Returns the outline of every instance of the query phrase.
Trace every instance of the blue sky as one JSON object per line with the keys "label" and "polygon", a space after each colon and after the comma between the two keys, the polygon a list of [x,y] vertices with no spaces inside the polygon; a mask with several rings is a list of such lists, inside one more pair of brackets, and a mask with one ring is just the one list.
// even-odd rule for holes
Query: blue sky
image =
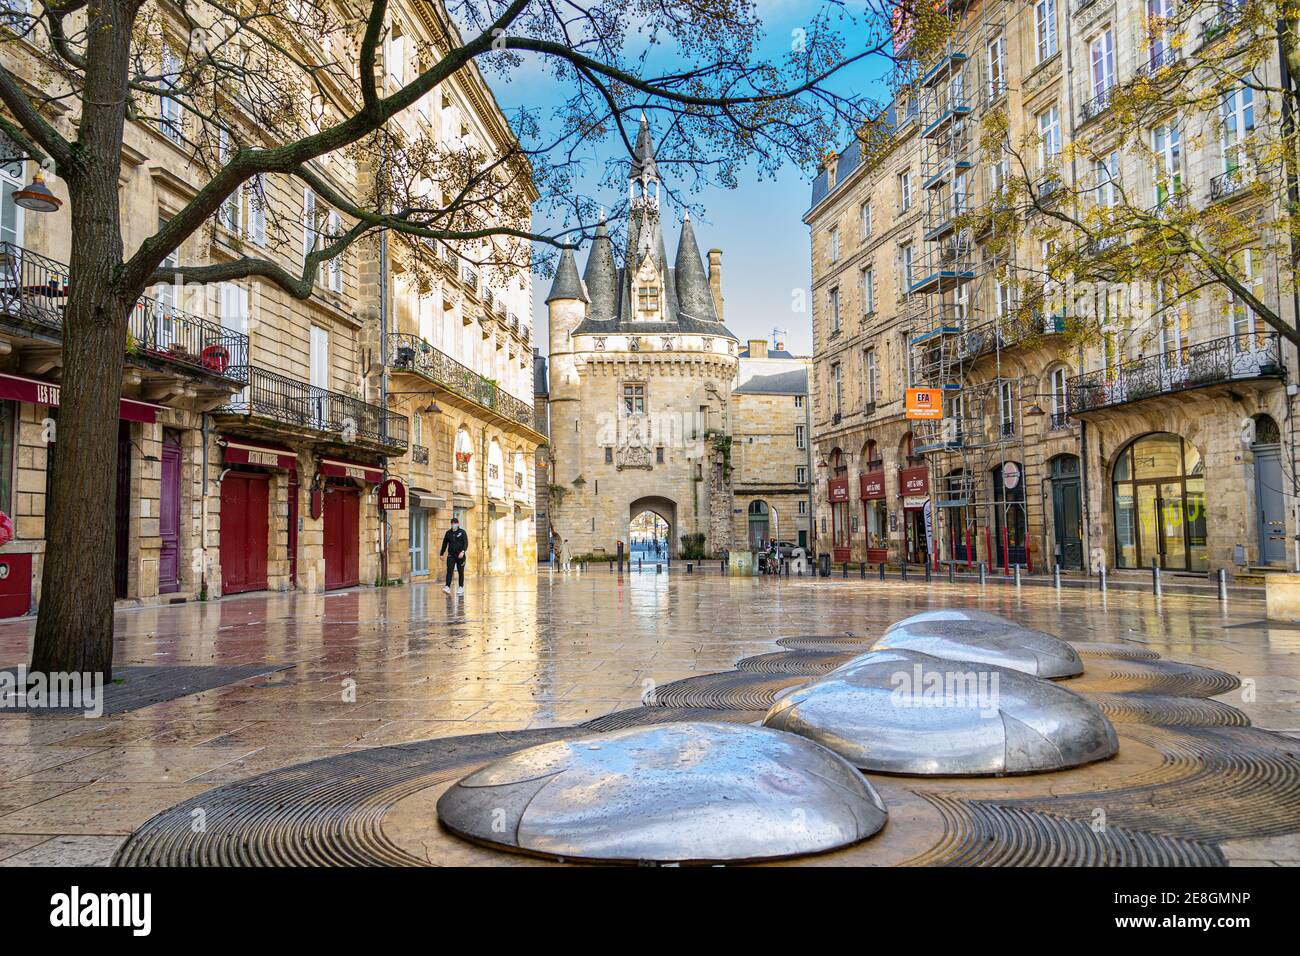
{"label": "blue sky", "polygon": [[[703,216],[691,213],[702,252],[715,247],[723,249],[723,284],[726,325],[740,338],[771,338],[772,328],[784,329],[787,348],[801,355],[811,352],[811,313],[794,311],[795,291],[807,288],[810,280],[809,233],[801,219],[810,204],[811,173],[788,164],[772,179],[760,180],[752,169],[741,172],[739,189],[709,188],[690,198],[705,210]],[[488,78],[506,115],[520,106],[543,109],[560,100],[561,92],[552,78],[525,63],[514,78],[491,73]],[[804,25],[821,4],[804,0],[757,0],[768,33],[763,54],[776,57],[788,49],[792,31]],[[877,79],[885,69],[882,60],[853,67],[836,85],[840,92],[865,93],[879,98],[886,96],[884,84]],[[538,341],[545,342],[546,324],[545,298],[552,280],[539,274],[534,276],[535,326]],[[670,257],[676,250],[678,213],[674,212],[664,229]],[[594,151],[601,159],[623,148],[610,141],[598,145]],[[580,269],[586,262],[586,247],[578,255]],[[591,163],[591,173],[600,174],[599,163]],[[835,146],[842,146],[848,134],[846,129]],[[610,207],[621,197],[611,195]]]}

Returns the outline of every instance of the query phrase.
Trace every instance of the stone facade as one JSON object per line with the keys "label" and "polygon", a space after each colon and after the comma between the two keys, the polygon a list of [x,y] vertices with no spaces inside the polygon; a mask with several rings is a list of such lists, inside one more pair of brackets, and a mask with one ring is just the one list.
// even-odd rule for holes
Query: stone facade
{"label": "stone facade", "polygon": [[[214,598],[233,590],[309,590],[421,578],[435,563],[438,542],[454,509],[461,509],[471,540],[469,571],[479,573],[535,572],[533,459],[542,441],[532,407],[531,283],[527,268],[508,275],[478,269],[483,248],[428,248],[427,283],[371,237],[322,268],[312,296],[301,301],[258,279],[204,286],[159,285],[140,301],[128,336],[120,446],[118,594],[134,604]],[[55,178],[49,184],[65,204],[57,213],[27,213],[13,204],[11,193],[30,178],[34,164],[20,161],[0,170],[5,245],[0,247],[0,274],[24,269],[23,293],[0,301],[0,432],[0,509],[14,519],[15,538],[0,548],[0,605],[6,615],[34,611],[39,604],[48,466],[56,429],[62,331],[58,303],[40,291],[66,281],[70,230],[66,188]],[[351,225],[289,176],[267,175],[264,204],[247,188],[176,252],[177,264],[205,264],[248,254],[266,256],[294,272],[319,231]],[[166,135],[156,120],[127,122],[122,160],[121,193],[126,248],[134,248],[192,197],[207,177],[180,140]],[[474,142],[490,154],[508,149],[514,137],[480,74],[462,70],[393,122],[448,142]],[[391,29],[406,38],[401,51],[441,46],[444,35],[432,8],[402,2],[390,8]],[[342,153],[321,158],[313,169],[343,195],[361,195],[371,175]],[[381,83],[390,90],[414,77],[417,65],[386,44]],[[36,77],[41,69],[31,48],[14,42],[0,50],[5,67],[20,77]],[[382,476],[399,476],[410,490],[407,511],[381,512],[379,487]],[[456,468],[457,434],[472,448],[467,472]],[[183,23],[163,18],[165,28],[184,44]],[[191,135],[199,119],[185,114],[180,121]],[[56,120],[70,131],[75,115]]]}
{"label": "stone facade", "polygon": [[562,253],[548,300],[550,332],[548,408],[550,432],[550,516],[553,540],[565,540],[572,554],[614,554],[619,541],[629,542],[628,522],[642,511],[652,511],[668,523],[670,552],[679,555],[685,535],[702,535],[708,554],[729,546],[733,478],[724,462],[732,431],[732,392],[737,366],[738,341],[722,323],[720,252],[711,252],[706,274],[689,219],[684,220],[675,263],[669,266],[660,221],[659,182],[648,125],[643,116],[630,181],[632,209],[628,241],[621,267],[615,261],[612,242],[602,227],[592,245],[584,277],[579,276],[571,249]]}
{"label": "stone facade", "polygon": [[[931,164],[935,134],[948,121],[932,100],[955,87],[922,81],[887,110],[888,141],[868,156],[855,141],[818,174],[806,222],[811,232],[814,351],[812,399],[819,543],[839,561],[936,561],[1032,569],[1145,569],[1153,559],[1168,571],[1237,573],[1291,562],[1294,455],[1286,381],[1296,374],[1294,351],[1217,289],[1206,289],[1175,309],[1161,310],[1150,289],[1072,290],[1031,334],[973,340],[1006,314],[1005,297],[981,236],[975,236],[970,279],[930,282],[926,257],[941,241],[940,201],[954,180]],[[1111,83],[1125,83],[1149,67],[1152,45],[1133,25],[1145,22],[1146,5],[1129,0],[1068,5],[1060,0],[1021,5],[990,0],[967,8],[947,70],[965,70],[965,86],[956,88],[972,125],[994,109],[1006,115],[1009,143],[1059,149],[1040,160],[1073,191],[1095,187],[1091,156],[1107,156],[1111,147],[1097,132]],[[1175,175],[1192,204],[1221,203],[1244,221],[1268,219],[1284,196],[1222,189],[1225,151],[1216,116],[1175,118],[1184,131]],[[926,364],[946,335],[960,337],[960,382],[944,392],[944,422],[928,427],[904,417],[905,388],[937,385]],[[1118,157],[1116,177],[1130,190],[1161,197],[1150,157],[1135,149]],[[968,209],[993,201],[1001,171],[978,157],[961,188]],[[1293,315],[1290,297],[1275,279],[1284,264],[1256,262],[1258,294],[1284,318]],[[1044,250],[1014,246],[1006,275],[1026,275],[1041,267]],[[1104,334],[1083,343],[1064,335],[1073,315],[1095,322]],[[1088,68],[1094,49],[1114,50],[1114,69],[1099,78]],[[1199,22],[1180,50],[1162,56],[1191,55],[1202,34]],[[1274,60],[1262,69],[1265,85],[1279,70]],[[928,510],[931,533],[918,551]]]}

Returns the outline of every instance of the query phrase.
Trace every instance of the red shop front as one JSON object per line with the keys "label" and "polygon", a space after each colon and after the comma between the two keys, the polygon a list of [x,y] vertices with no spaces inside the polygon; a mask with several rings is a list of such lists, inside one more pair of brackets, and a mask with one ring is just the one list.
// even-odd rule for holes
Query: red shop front
{"label": "red shop front", "polygon": [[847,476],[831,477],[828,482],[828,498],[832,514],[832,546],[833,554],[835,562],[847,562],[851,556],[851,537],[849,515],[849,485]]}
{"label": "red shop front", "polygon": [[357,586],[360,582],[359,563],[362,485],[380,483],[383,477],[381,468],[358,462],[336,459],[321,459],[318,474],[324,479],[322,508],[323,514],[323,535],[326,590]]}
{"label": "red shop front", "polygon": [[909,563],[925,564],[930,560],[926,516],[929,492],[929,466],[921,465],[899,470],[900,495],[903,501],[904,525],[904,556]]}
{"label": "red shop front", "polygon": [[886,484],[884,469],[859,475],[860,495],[862,501],[866,546],[866,558],[869,563],[878,563],[888,561],[888,507],[886,497]]}
{"label": "red shop front", "polygon": [[[272,471],[288,472],[291,485],[296,487],[297,456],[292,449],[254,442],[235,436],[223,436],[223,462],[228,469],[221,482],[221,509],[220,542],[223,595],[267,589],[271,528],[270,512]],[[296,507],[291,498],[287,533],[292,577],[297,549]]]}

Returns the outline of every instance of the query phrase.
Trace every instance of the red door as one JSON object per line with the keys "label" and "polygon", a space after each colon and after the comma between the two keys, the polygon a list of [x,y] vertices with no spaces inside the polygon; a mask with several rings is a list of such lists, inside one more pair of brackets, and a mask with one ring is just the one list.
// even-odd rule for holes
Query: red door
{"label": "red door", "polygon": [[172,593],[179,590],[179,571],[180,473],[181,452],[178,435],[168,429],[165,433],[162,450],[159,528],[160,528],[161,548],[159,560],[159,593]]}
{"label": "red door", "polygon": [[266,589],[267,583],[269,481],[267,475],[231,471],[222,480],[221,549],[223,593],[229,594]]}
{"label": "red door", "polygon": [[288,540],[290,585],[296,588],[299,511],[299,485],[297,471],[290,471],[288,488],[289,498],[289,519]]}
{"label": "red door", "polygon": [[354,586],[359,583],[359,525],[360,495],[355,489],[340,487],[326,487],[324,502],[324,548],[326,588],[330,589]]}

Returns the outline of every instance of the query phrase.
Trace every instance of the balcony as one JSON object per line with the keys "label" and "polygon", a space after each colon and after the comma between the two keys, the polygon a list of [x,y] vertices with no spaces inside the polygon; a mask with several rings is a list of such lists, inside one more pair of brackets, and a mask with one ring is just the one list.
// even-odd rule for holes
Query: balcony
{"label": "balcony", "polygon": [[1077,376],[1068,380],[1067,409],[1068,415],[1076,415],[1174,393],[1216,385],[1266,378],[1281,379],[1285,377],[1278,334],[1270,332],[1218,338]]}
{"label": "balcony", "polygon": [[389,334],[389,363],[393,372],[414,374],[436,385],[509,423],[540,433],[532,406],[501,389],[496,382],[463,365],[431,346],[417,335],[407,333]]}
{"label": "balcony", "polygon": [[[192,372],[231,385],[247,384],[248,336],[148,297],[140,297],[128,318],[127,354],[136,362]],[[13,244],[0,242],[0,321],[8,320],[40,338],[62,338],[64,312],[70,289],[69,266]]]}
{"label": "balcony", "polygon": [[1209,43],[1227,34],[1241,17],[1242,11],[1246,0],[1228,0],[1220,5],[1219,12],[1202,24],[1202,43]]}
{"label": "balcony", "polygon": [[340,444],[367,446],[384,454],[403,454],[408,446],[408,418],[352,396],[332,391],[253,366],[246,366],[242,373],[247,376],[248,386],[215,414],[244,416],[273,424],[272,432],[285,427],[327,436]]}
{"label": "balcony", "polygon": [[1163,50],[1152,54],[1146,63],[1139,66],[1136,71],[1136,77],[1154,79],[1161,71],[1177,62],[1181,55],[1181,50],[1173,46],[1165,46]]}
{"label": "balcony", "polygon": [[1064,411],[1054,411],[1050,413],[1048,430],[1055,432],[1069,429],[1071,425],[1068,412]]}
{"label": "balcony", "polygon": [[1085,123],[1094,119],[1106,110],[1110,106],[1113,96],[1114,89],[1112,85],[1084,103],[1081,109],[1081,122]]}
{"label": "balcony", "polygon": [[1216,201],[1235,194],[1243,190],[1251,183],[1253,178],[1246,167],[1239,166],[1213,178],[1210,183],[1210,195],[1211,201]]}

